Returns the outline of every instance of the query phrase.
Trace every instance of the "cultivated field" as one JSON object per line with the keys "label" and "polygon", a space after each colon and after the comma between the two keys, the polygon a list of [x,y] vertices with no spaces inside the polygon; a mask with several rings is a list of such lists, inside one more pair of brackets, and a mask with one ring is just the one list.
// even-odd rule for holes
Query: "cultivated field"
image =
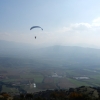
{"label": "cultivated field", "polygon": [[[3,92],[5,91],[10,92],[17,92],[15,93],[24,92],[31,92],[40,91],[48,89],[67,89],[71,87],[76,87],[84,85],[87,86],[100,86],[100,68],[96,67],[92,68],[88,67],[86,68],[77,66],[75,67],[72,65],[71,67],[60,65],[57,68],[57,65],[55,66],[52,65],[52,66],[45,64],[41,62],[42,63],[28,63],[27,61],[27,65],[25,60],[23,63],[24,64],[14,64],[13,63],[12,60],[8,62],[10,63],[9,66],[10,67],[7,67],[8,61],[7,64],[5,63],[6,66],[0,65],[0,91]],[[75,77],[87,77],[90,79],[75,79]],[[36,85],[36,87],[33,86],[34,82]],[[12,66],[10,66],[12,64],[14,65]],[[13,62],[15,63],[17,61]],[[17,63],[19,63],[18,61]]]}

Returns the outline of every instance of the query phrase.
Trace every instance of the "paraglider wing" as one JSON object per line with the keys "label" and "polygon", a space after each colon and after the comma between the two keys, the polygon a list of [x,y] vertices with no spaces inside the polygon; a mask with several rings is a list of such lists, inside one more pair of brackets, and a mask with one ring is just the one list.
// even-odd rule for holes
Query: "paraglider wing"
{"label": "paraglider wing", "polygon": [[39,26],[34,26],[29,29],[31,30],[35,28],[41,28],[42,31],[44,29]]}

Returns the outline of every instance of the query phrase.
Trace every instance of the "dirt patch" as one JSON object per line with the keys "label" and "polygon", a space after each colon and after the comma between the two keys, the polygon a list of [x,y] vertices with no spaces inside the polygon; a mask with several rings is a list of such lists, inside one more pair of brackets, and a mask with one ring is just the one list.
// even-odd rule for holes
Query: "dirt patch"
{"label": "dirt patch", "polygon": [[75,87],[75,85],[65,78],[61,78],[59,81],[58,85],[61,89],[62,88],[66,89],[72,87],[70,88]]}

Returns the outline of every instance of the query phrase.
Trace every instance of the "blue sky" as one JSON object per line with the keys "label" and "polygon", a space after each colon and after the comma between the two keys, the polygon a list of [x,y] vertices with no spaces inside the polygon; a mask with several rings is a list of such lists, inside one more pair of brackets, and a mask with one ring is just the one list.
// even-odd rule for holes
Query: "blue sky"
{"label": "blue sky", "polygon": [[[61,45],[74,45],[79,46],[96,47],[100,47],[100,38],[99,40],[100,34],[100,28],[99,30],[100,24],[100,0],[0,0],[0,40],[13,41],[21,43],[30,43],[38,46]],[[35,29],[31,31],[29,30],[31,26],[35,26],[33,25],[38,25],[42,27],[44,30],[42,31],[38,29]],[[34,37],[36,34],[37,38],[35,41]]]}

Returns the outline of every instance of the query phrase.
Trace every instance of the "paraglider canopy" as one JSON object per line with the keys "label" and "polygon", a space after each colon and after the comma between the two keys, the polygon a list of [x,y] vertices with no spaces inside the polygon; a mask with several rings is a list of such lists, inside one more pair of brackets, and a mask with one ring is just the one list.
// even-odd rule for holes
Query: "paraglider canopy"
{"label": "paraglider canopy", "polygon": [[31,30],[35,28],[41,28],[42,31],[44,29],[39,26],[34,26],[29,29]]}

